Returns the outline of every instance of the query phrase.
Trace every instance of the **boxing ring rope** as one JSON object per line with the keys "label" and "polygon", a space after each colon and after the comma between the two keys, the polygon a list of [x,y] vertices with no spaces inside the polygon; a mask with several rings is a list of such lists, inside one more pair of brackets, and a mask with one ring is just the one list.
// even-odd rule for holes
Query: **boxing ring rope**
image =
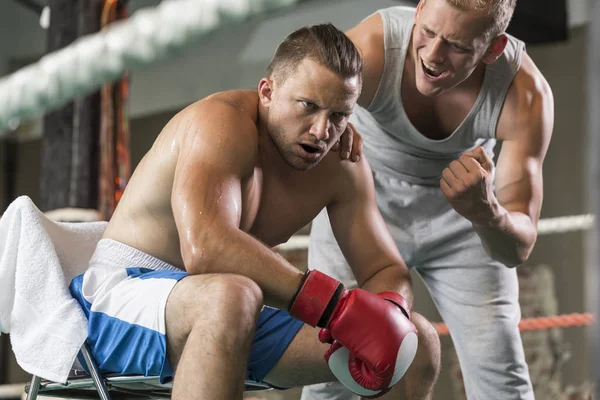
{"label": "boxing ring rope", "polygon": [[593,214],[584,214],[582,215],[577,215],[557,217],[542,219],[539,220],[538,225],[538,235],[561,233],[576,231],[583,231],[591,229],[594,225],[595,219]]}
{"label": "boxing ring rope", "polygon": [[[571,313],[573,314],[568,314],[553,316],[529,318],[523,318],[519,323],[519,331],[528,331],[545,330],[553,328],[563,328],[583,326],[588,326],[596,323],[596,317],[591,313]],[[449,335],[449,330],[445,323],[432,323],[440,336]]]}
{"label": "boxing ring rope", "polygon": [[154,8],[139,9],[126,21],[114,23],[100,32],[82,37],[66,47],[46,55],[36,62],[0,79],[0,131],[5,133],[17,127],[21,119],[30,119],[48,111],[56,109],[78,96],[94,91],[104,83],[118,78],[127,70],[137,70],[168,58],[220,27],[242,21],[251,16],[264,13],[294,4],[299,0],[203,0],[171,0],[162,2]]}
{"label": "boxing ring rope", "polygon": [[[543,235],[569,232],[576,231],[585,231],[590,229],[593,227],[595,219],[594,215],[590,214],[584,214],[580,215],[575,215],[540,219],[538,223],[538,235]],[[290,251],[307,249],[309,244],[309,235],[297,235],[292,237],[289,241],[279,246],[278,249]]]}

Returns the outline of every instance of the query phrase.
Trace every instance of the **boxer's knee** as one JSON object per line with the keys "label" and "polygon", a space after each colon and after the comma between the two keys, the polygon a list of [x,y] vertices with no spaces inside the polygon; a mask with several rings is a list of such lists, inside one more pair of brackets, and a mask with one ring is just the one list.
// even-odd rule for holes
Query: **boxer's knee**
{"label": "boxer's knee", "polygon": [[261,289],[249,278],[232,274],[207,274],[186,277],[176,284],[167,301],[166,318],[167,337],[172,341],[178,342],[180,348],[184,344],[189,334],[194,330],[212,330],[217,337],[225,332],[238,332],[240,336],[244,337],[251,334],[260,311],[263,299]]}
{"label": "boxer's knee", "polygon": [[[211,302],[211,307],[216,319],[228,327],[232,326],[243,331],[253,330],[257,318],[263,303],[262,292],[256,283],[250,279],[244,276],[229,274],[217,274],[211,276],[205,283],[203,296]],[[203,307],[198,310],[197,317],[194,323],[206,324],[207,309]]]}
{"label": "boxer's knee", "polygon": [[419,342],[417,352],[414,360],[407,372],[405,376],[405,383],[407,391],[410,393],[409,398],[426,398],[431,393],[436,382],[441,368],[441,346],[438,333],[433,325],[421,315],[415,312],[411,312],[411,319],[418,331],[418,336]]}

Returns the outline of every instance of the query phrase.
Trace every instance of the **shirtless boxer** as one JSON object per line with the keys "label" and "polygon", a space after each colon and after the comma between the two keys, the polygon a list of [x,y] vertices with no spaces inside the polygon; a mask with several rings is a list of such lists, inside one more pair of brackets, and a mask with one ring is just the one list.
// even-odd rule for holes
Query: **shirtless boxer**
{"label": "shirtless boxer", "polygon": [[[327,152],[345,130],[353,128],[346,124],[361,90],[361,59],[352,42],[330,23],[297,30],[280,45],[257,91],[237,90],[214,94],[184,109],[168,123],[136,169],[93,257],[88,271],[73,281],[70,288],[89,316],[89,343],[102,371],[160,375],[163,382],[174,377],[173,399],[241,399],[245,378],[285,387],[335,380],[331,370],[352,375],[356,391],[372,397],[386,392],[410,365],[407,377],[421,375],[411,370],[438,368],[439,343],[433,326],[412,310],[412,291],[409,273],[378,211],[370,169],[365,159],[352,163]],[[338,240],[363,289],[347,292],[339,282],[319,272],[302,273],[271,250],[314,218],[326,206]],[[331,363],[346,351],[352,354],[340,368]],[[416,331],[420,342],[416,350]]]}

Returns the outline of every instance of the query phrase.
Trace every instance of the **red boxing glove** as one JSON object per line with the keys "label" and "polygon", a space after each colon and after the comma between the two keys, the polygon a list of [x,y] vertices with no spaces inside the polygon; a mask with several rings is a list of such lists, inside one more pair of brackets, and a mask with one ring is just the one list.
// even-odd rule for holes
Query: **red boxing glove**
{"label": "red boxing glove", "polygon": [[319,335],[320,341],[327,342],[329,338],[335,340],[325,356],[330,368],[339,381],[354,393],[366,398],[376,398],[386,393],[402,378],[414,359],[418,346],[417,329],[410,320],[407,303],[401,295],[391,292],[384,292],[377,295],[360,289],[349,291],[345,301],[349,305],[337,307],[340,313],[332,316],[329,329],[322,329]]}
{"label": "red boxing glove", "polygon": [[290,315],[300,320],[313,327],[317,326],[323,328],[327,327],[331,316],[336,306],[346,291],[341,282],[316,270],[309,270],[305,274],[292,301],[288,311]]}
{"label": "red boxing glove", "polygon": [[319,334],[320,341],[333,343],[325,356],[330,368],[339,381],[356,394],[372,398],[381,396],[400,380],[414,359],[418,344],[416,328],[409,319],[409,311],[405,299],[397,293],[384,292],[377,295],[360,289],[348,291],[344,289],[340,282],[317,271],[308,271],[289,309],[291,315],[313,326],[325,327]]}

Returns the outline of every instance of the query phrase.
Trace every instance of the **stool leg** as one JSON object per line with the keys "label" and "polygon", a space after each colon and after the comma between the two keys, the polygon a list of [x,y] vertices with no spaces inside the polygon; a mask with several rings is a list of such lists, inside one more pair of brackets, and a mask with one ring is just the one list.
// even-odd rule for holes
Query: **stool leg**
{"label": "stool leg", "polygon": [[41,378],[39,376],[33,375],[30,384],[26,399],[29,400],[36,400],[37,398],[41,382]]}
{"label": "stool leg", "polygon": [[84,343],[81,349],[82,354],[89,371],[101,400],[110,400],[110,396],[104,380],[101,375],[88,347],[87,343]]}

